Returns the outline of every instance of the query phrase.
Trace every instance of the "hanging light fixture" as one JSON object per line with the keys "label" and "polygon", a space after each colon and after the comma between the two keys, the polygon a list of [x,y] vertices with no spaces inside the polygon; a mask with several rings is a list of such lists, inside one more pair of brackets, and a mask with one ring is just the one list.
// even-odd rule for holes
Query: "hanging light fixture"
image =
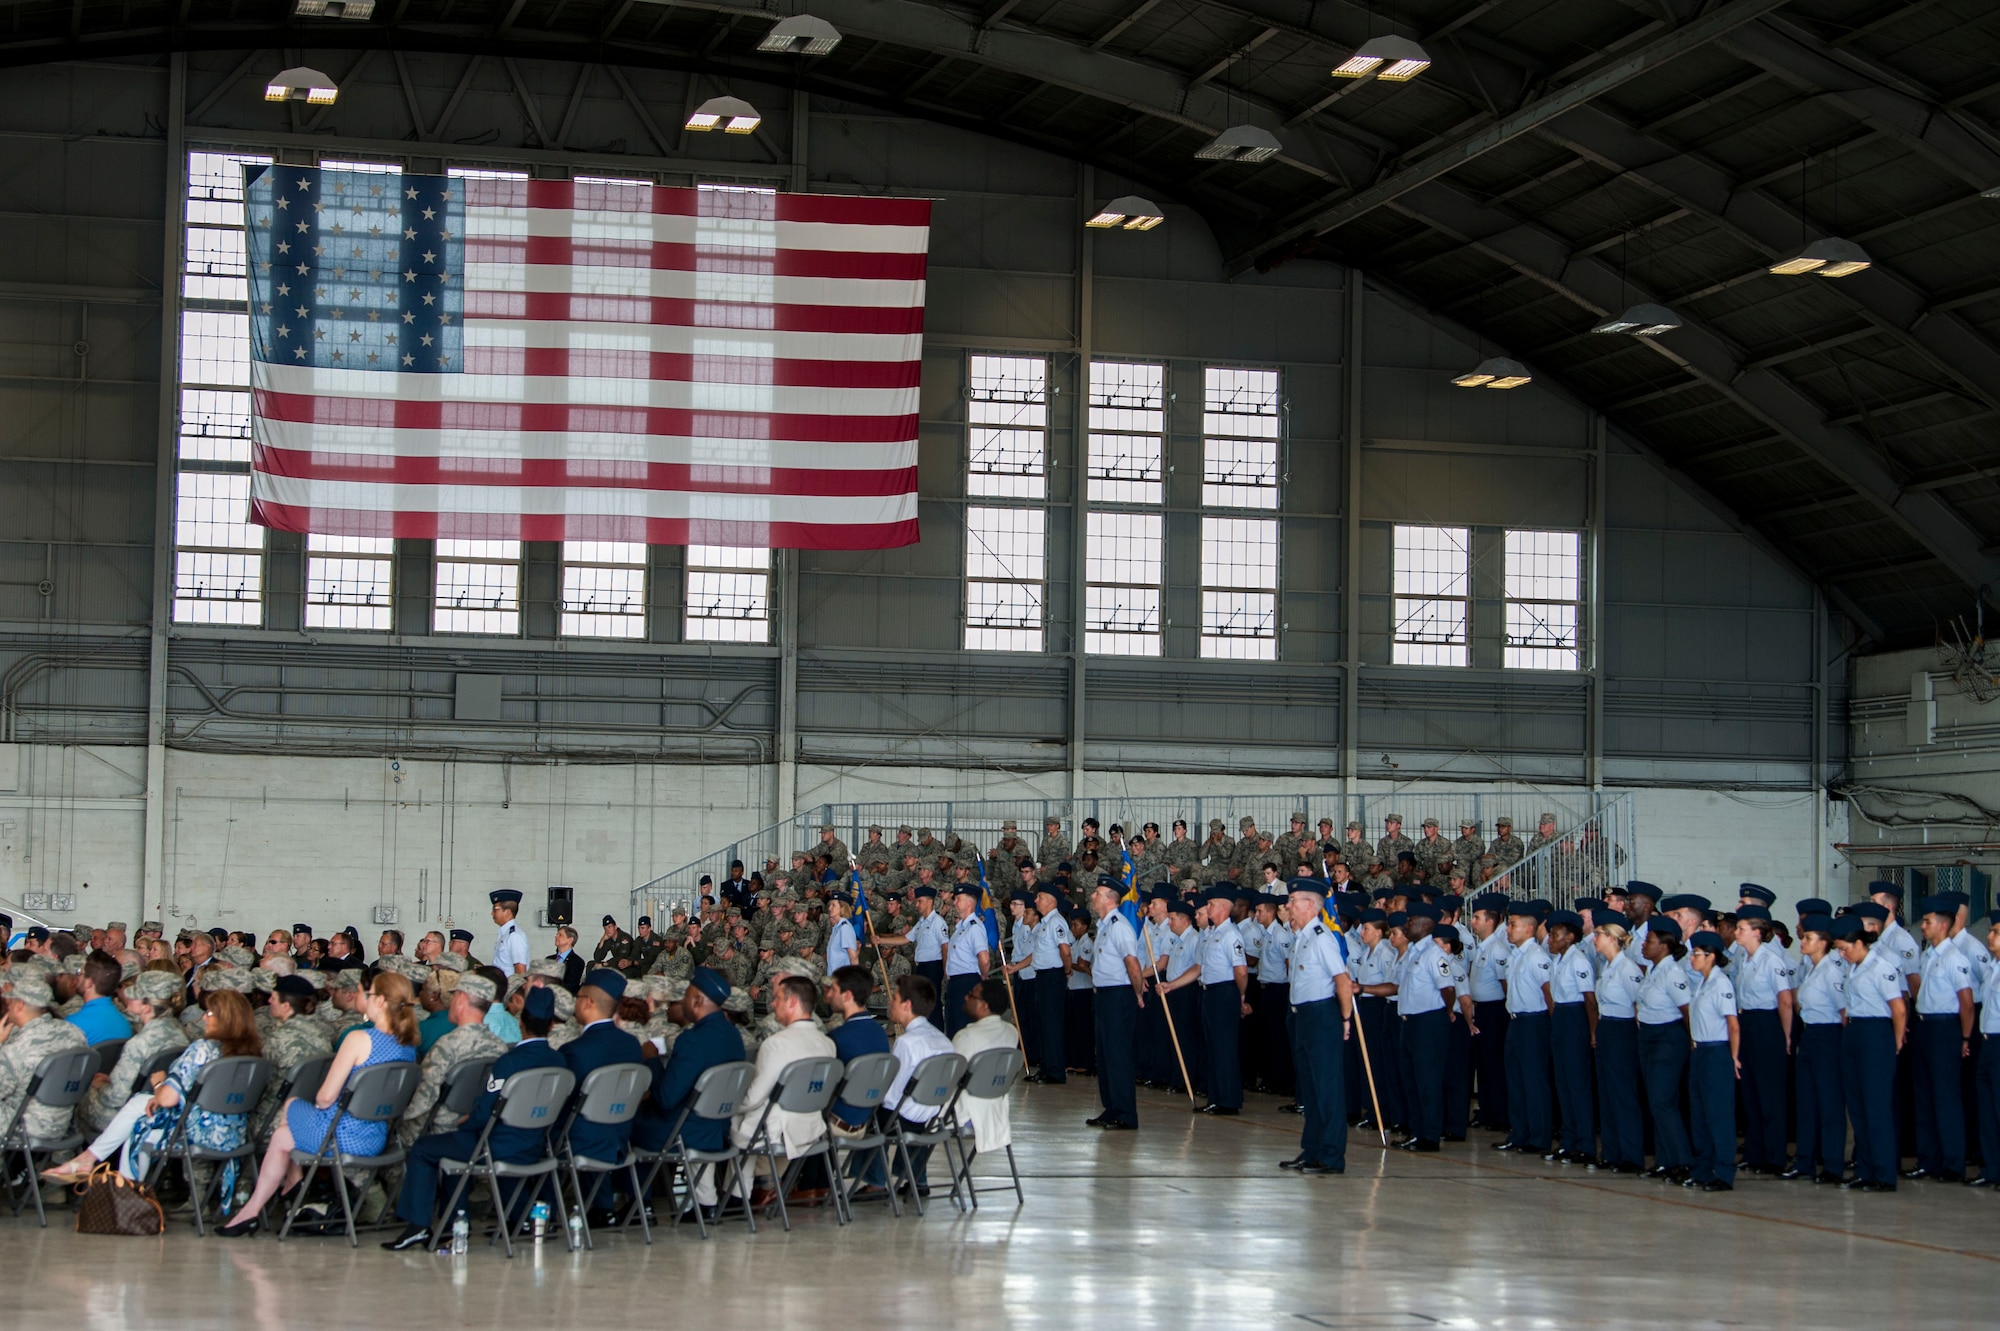
{"label": "hanging light fixture", "polygon": [[371,18],[375,8],[375,0],[296,0],[294,15],[300,17],[320,17],[338,20],[363,21]]}
{"label": "hanging light fixture", "polygon": [[692,112],[685,123],[685,128],[692,131],[705,132],[720,128],[727,134],[748,134],[754,132],[761,122],[761,115],[752,105],[741,99],[730,96],[716,96],[708,99]]}
{"label": "hanging light fixture", "polygon": [[1266,130],[1250,125],[1236,125],[1226,129],[1194,154],[1198,159],[1219,160],[1252,163],[1262,162],[1277,154],[1282,146],[1277,138]]}
{"label": "hanging light fixture", "polygon": [[1086,227],[1097,229],[1120,229],[1140,231],[1150,230],[1165,221],[1163,211],[1152,202],[1138,196],[1127,195],[1114,199],[1105,205],[1085,223]]}
{"label": "hanging light fixture", "polygon": [[1532,375],[1522,363],[1509,357],[1486,358],[1471,372],[1456,377],[1451,381],[1457,386],[1467,388],[1483,387],[1493,389],[1512,389],[1532,382]]}
{"label": "hanging light fixture", "polygon": [[827,54],[841,42],[841,34],[828,22],[807,13],[783,18],[773,26],[761,41],[758,48],[762,52],[814,56]]}
{"label": "hanging light fixture", "polygon": [[1670,310],[1655,303],[1641,303],[1632,306],[1620,315],[1593,328],[1595,333],[1622,334],[1638,337],[1653,336],[1682,327],[1681,320]]}
{"label": "hanging light fixture", "polygon": [[1383,81],[1401,82],[1410,80],[1430,66],[1430,57],[1416,42],[1399,36],[1389,35],[1369,39],[1340,65],[1331,71],[1334,77],[1356,79],[1373,75]]}
{"label": "hanging light fixture", "polygon": [[1867,269],[1872,262],[1864,249],[1858,243],[1835,237],[1828,237],[1809,243],[1797,254],[1770,266],[1768,270],[1773,275],[1801,275],[1809,273],[1831,278],[1843,277]]}
{"label": "hanging light fixture", "polygon": [[332,105],[336,100],[339,90],[331,77],[319,71],[305,67],[294,67],[280,72],[269,80],[265,92],[265,100],[272,102],[303,101],[313,105]]}

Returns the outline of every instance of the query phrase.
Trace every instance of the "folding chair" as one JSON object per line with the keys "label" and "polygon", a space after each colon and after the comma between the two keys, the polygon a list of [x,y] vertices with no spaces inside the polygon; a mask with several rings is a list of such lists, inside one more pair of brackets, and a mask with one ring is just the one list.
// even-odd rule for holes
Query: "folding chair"
{"label": "folding chair", "polygon": [[[969,1061],[960,1092],[962,1099],[981,1100],[1004,1099],[1026,1072],[1025,1060],[1017,1045],[979,1051]],[[972,1164],[978,1153],[976,1135],[969,1120],[960,1124],[953,1140],[960,1159],[953,1171],[952,1196],[957,1203],[961,1183],[974,1211],[978,1206],[978,1192],[971,1172]],[[1017,1207],[1025,1201],[1010,1141],[1005,1148],[1013,1189],[1017,1195]]]}
{"label": "folding chair", "polygon": [[168,1050],[155,1055],[136,1075],[130,1089],[131,1095],[150,1091],[152,1078],[155,1073],[165,1075],[186,1047]]}
{"label": "folding chair", "polygon": [[129,1037],[106,1040],[90,1046],[91,1050],[98,1054],[99,1060],[97,1072],[107,1074],[115,1069],[128,1042]]}
{"label": "folding chair", "polygon": [[[351,1077],[317,1151],[291,1150],[290,1159],[306,1171],[277,1239],[287,1239],[309,1189],[322,1164],[332,1164],[335,1191],[340,1201],[346,1234],[352,1247],[359,1247],[346,1171],[373,1171],[401,1163],[407,1154],[397,1141],[396,1124],[421,1082],[422,1070],[416,1061],[378,1064],[358,1070]],[[387,1131],[383,1152],[375,1155],[353,1155],[338,1149],[338,1129],[347,1120],[385,1123]]]}
{"label": "folding chair", "polygon": [[438,1130],[437,1121],[441,1113],[451,1113],[461,1120],[471,1113],[484,1093],[494,1058],[472,1058],[455,1063],[446,1073],[437,1098],[425,1119],[417,1136],[429,1135]]}
{"label": "folding chair", "polygon": [[[952,1111],[963,1084],[967,1061],[957,1053],[940,1053],[923,1060],[911,1074],[897,1110],[906,1105],[935,1107],[938,1111],[925,1128],[917,1128],[898,1112],[890,1118],[887,1134],[893,1158],[900,1166],[919,1216],[925,1214],[911,1149],[947,1147],[946,1161],[950,1160],[948,1144],[957,1131]],[[892,1173],[891,1187],[897,1186]]]}
{"label": "folding chair", "polygon": [[[766,1213],[775,1207],[785,1231],[790,1229],[786,1196],[806,1159],[830,1156],[825,1136],[790,1157],[781,1177],[776,1160],[786,1154],[785,1144],[770,1122],[774,1112],[823,1115],[836,1093],[843,1071],[839,1058],[823,1056],[796,1060],[782,1069],[748,1143],[737,1163],[734,1184],[740,1181],[743,1160],[762,1158],[773,1177],[776,1194]],[[847,1223],[842,1205],[836,1202],[835,1211],[838,1223]],[[747,1194],[742,1197],[746,1216],[751,1211]]]}
{"label": "folding chair", "polygon": [[[629,1123],[637,1115],[652,1081],[653,1071],[641,1063],[607,1064],[590,1072],[582,1084],[575,1108],[565,1125],[557,1150],[573,1190],[585,1248],[594,1249],[582,1179],[583,1173],[604,1174],[622,1172],[628,1174],[636,1196],[641,1185],[637,1162],[628,1143],[620,1159],[606,1160],[577,1155],[573,1148],[573,1129],[579,1120],[598,1126],[615,1126]],[[645,1242],[650,1245],[650,1227],[641,1204],[638,1211]]]}
{"label": "folding chair", "polygon": [[[670,1224],[677,1227],[685,1211],[693,1211],[701,1238],[709,1238],[708,1224],[695,1197],[695,1188],[704,1170],[714,1172],[719,1184],[724,1181],[724,1166],[735,1167],[740,1154],[730,1143],[725,1126],[725,1148],[715,1152],[688,1147],[681,1134],[691,1116],[728,1123],[755,1076],[755,1065],[744,1060],[712,1066],[697,1077],[690,1102],[677,1118],[662,1147],[657,1152],[634,1146],[629,1151],[636,1163],[651,1162],[652,1167],[641,1186],[635,1207],[641,1214],[661,1171],[671,1165],[682,1175],[685,1185],[685,1203],[676,1207]],[[755,1232],[754,1218],[750,1221],[751,1232]]]}
{"label": "folding chair", "polygon": [[255,1133],[257,1139],[267,1143],[275,1128],[277,1118],[288,1100],[294,1098],[310,1100],[315,1097],[333,1060],[333,1055],[320,1055],[304,1060],[284,1074],[271,1113],[261,1119]]}
{"label": "folding chair", "polygon": [[[465,1159],[444,1159],[439,1166],[443,1175],[458,1179],[444,1208],[432,1217],[431,1233],[440,1234],[440,1218],[454,1215],[472,1179],[486,1179],[496,1216],[496,1235],[510,1259],[514,1254],[510,1210],[532,1179],[558,1176],[559,1162],[552,1150],[545,1150],[542,1159],[524,1164],[494,1160],[489,1139],[496,1124],[517,1129],[549,1129],[556,1125],[576,1083],[575,1074],[566,1068],[536,1068],[509,1076],[473,1152]],[[560,1186],[556,1187],[557,1217],[568,1247],[567,1212]],[[502,1196],[501,1179],[517,1179],[511,1198]]]}
{"label": "folding chair", "polygon": [[[834,1131],[833,1105],[828,1105],[829,1149],[828,1167],[839,1205],[852,1220],[853,1187],[849,1179],[852,1162],[858,1158],[865,1164],[871,1157],[878,1162],[886,1179],[888,1174],[887,1137],[877,1124],[875,1112],[900,1069],[899,1061],[890,1053],[865,1054],[849,1062],[833,1103],[850,1105],[867,1111],[867,1122],[861,1136],[847,1136]],[[892,1186],[884,1191],[894,1215],[901,1217],[901,1205]]]}
{"label": "folding chair", "polygon": [[[238,1056],[218,1059],[200,1068],[186,1096],[183,1109],[159,1153],[148,1163],[147,1182],[155,1181],[171,1160],[179,1162],[189,1189],[197,1235],[206,1237],[204,1204],[207,1193],[216,1191],[218,1203],[225,1201],[219,1194],[224,1171],[217,1167],[207,1189],[198,1185],[196,1165],[209,1164],[219,1166],[231,1160],[249,1160],[253,1181],[259,1152],[247,1118],[254,1111],[273,1072],[272,1064],[260,1057]],[[196,1107],[213,1114],[246,1117],[246,1128],[242,1144],[232,1149],[212,1149],[190,1142],[186,1136],[192,1110]]]}
{"label": "folding chair", "polygon": [[26,1201],[12,1183],[17,1158],[26,1179],[26,1189],[33,1198],[40,1226],[46,1228],[46,1215],[41,1195],[41,1181],[35,1164],[36,1157],[76,1152],[88,1139],[73,1129],[58,1137],[42,1138],[29,1135],[25,1120],[30,1104],[67,1111],[66,1120],[73,1124],[73,1108],[83,1099],[98,1068],[97,1054],[88,1048],[81,1048],[51,1055],[42,1061],[30,1079],[14,1115],[0,1135],[0,1167],[8,1176],[9,1199],[14,1215],[19,1216]]}

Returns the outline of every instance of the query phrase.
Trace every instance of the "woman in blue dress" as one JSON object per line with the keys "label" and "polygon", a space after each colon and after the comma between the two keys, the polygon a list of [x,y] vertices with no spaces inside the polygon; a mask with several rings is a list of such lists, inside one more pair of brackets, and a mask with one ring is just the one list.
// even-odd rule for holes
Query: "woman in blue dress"
{"label": "woman in blue dress", "polygon": [[[340,1097],[354,1072],[382,1063],[415,1061],[419,1039],[414,993],[407,978],[385,971],[376,975],[364,994],[361,1009],[369,1024],[349,1033],[342,1042],[314,1100],[288,1099],[261,1166],[255,1191],[240,1212],[216,1232],[226,1237],[247,1237],[260,1228],[260,1211],[282,1188],[289,1193],[303,1178],[303,1170],[290,1160],[293,1149],[316,1153],[337,1116]],[[337,1149],[350,1155],[375,1155],[385,1148],[389,1124],[342,1119],[337,1130]]]}

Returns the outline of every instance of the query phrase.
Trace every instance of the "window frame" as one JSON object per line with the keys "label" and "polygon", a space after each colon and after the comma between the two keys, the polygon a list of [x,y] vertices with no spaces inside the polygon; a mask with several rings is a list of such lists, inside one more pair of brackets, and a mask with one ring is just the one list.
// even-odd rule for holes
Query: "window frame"
{"label": "window frame", "polygon": [[[1085,473],[1079,493],[1084,513],[1084,598],[1079,625],[1085,655],[1158,659],[1165,657],[1166,599],[1166,477],[1170,433],[1170,365],[1165,361],[1100,358],[1088,362],[1085,410]],[[1152,546],[1152,579],[1100,577],[1095,574],[1139,563],[1125,543],[1135,540]],[[1119,474],[1099,465],[1116,448],[1120,457],[1143,453],[1153,462],[1150,480],[1143,465],[1136,476]],[[1137,440],[1152,441],[1152,451],[1131,444]],[[1126,622],[1136,604],[1138,625]],[[1150,614],[1151,630],[1142,626]]]}
{"label": "window frame", "polygon": [[[1048,356],[1019,353],[968,351],[963,362],[965,411],[961,580],[961,651],[1040,652],[1048,650],[1048,480],[1052,365]],[[1016,455],[1038,465],[1015,471],[974,468],[983,433],[1017,437]],[[1011,529],[1001,533],[995,525],[1004,516]]]}
{"label": "window frame", "polygon": [[[1394,523],[1391,536],[1391,606],[1390,627],[1392,662],[1398,665],[1447,668],[1469,667],[1472,633],[1471,555],[1472,531],[1471,525]],[[1405,569],[1403,533],[1436,533],[1448,539],[1426,553],[1450,554],[1449,546],[1455,546],[1461,562],[1458,570],[1431,568]],[[1456,609],[1457,637],[1406,637],[1404,626],[1417,619],[1425,605]],[[1406,572],[1411,578],[1443,578],[1446,589],[1455,581],[1459,590],[1405,590]],[[1454,649],[1458,659],[1433,659],[1440,655],[1450,656]],[[1434,622],[1438,617],[1434,612],[1424,618]]]}
{"label": "window frame", "polygon": [[[1502,666],[1507,669],[1576,673],[1584,669],[1584,533],[1571,528],[1508,528],[1503,531],[1502,624]],[[1571,583],[1571,597],[1531,596],[1516,593],[1516,537],[1566,537],[1573,547],[1568,553],[1571,565],[1567,574],[1523,573],[1523,578],[1562,578]],[[1518,608],[1546,628],[1548,619],[1533,607],[1560,607],[1568,611],[1568,646],[1561,645],[1561,626],[1552,630],[1555,642],[1516,641],[1516,612]],[[1570,659],[1566,665],[1516,659],[1516,654],[1567,654]],[[1517,553],[1525,559],[1562,559],[1563,552],[1524,549]]]}

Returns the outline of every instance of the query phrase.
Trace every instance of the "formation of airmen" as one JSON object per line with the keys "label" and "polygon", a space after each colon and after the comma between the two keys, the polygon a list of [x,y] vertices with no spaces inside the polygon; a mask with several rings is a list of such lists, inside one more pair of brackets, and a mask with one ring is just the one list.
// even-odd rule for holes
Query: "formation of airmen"
{"label": "formation of airmen", "polygon": [[[700,886],[698,902],[625,927],[608,914],[591,941],[564,927],[536,960],[517,921],[520,893],[493,893],[493,960],[480,959],[472,930],[382,931],[370,952],[353,926],[322,938],[303,922],[266,935],[126,925],[7,933],[6,1018],[0,1025],[0,1123],[11,1122],[35,1067],[51,1053],[119,1039],[126,1044],[75,1111],[77,1131],[99,1132],[116,1117],[140,1069],[200,1037],[204,995],[242,994],[279,1077],[359,1028],[373,976],[403,976],[420,1008],[421,1087],[402,1123],[406,1146],[431,1124],[450,1068],[542,1040],[555,1052],[606,1022],[661,1061],[705,1018],[703,1041],[754,1060],[764,1041],[834,1037],[850,1019],[934,1017],[942,1041],[976,1021],[1011,1020],[1038,1084],[1094,1077],[1104,1131],[1138,1127],[1138,1086],[1176,1092],[1205,1117],[1246,1113],[1246,1092],[1271,1094],[1302,1120],[1300,1147],[1282,1166],[1307,1174],[1343,1173],[1351,1127],[1413,1152],[1436,1152],[1486,1130],[1496,1151],[1725,1192],[1742,1173],[1884,1192],[1909,1179],[2000,1184],[2000,1039],[2000,911],[1973,922],[1965,896],[1939,893],[1905,907],[1902,888],[1885,880],[1848,906],[1809,898],[1781,915],[1773,892],[1747,882],[1731,904],[1609,878],[1617,866],[1585,842],[1566,843],[1546,814],[1527,843],[1502,818],[1490,843],[1470,823],[1449,843],[1430,819],[1412,841],[1392,814],[1376,840],[1301,813],[1275,838],[1245,819],[1235,840],[1213,821],[1206,841],[1084,821],[1073,844],[1055,819],[1032,848],[1009,821],[990,851],[955,833],[874,828],[854,851],[827,825],[814,846]],[[1560,903],[1536,895],[1521,862],[1547,845],[1584,867],[1586,891]],[[72,1126],[33,1104],[25,1120],[36,1136],[60,1136]],[[253,1116],[266,1132],[280,1114],[275,1089]]]}

